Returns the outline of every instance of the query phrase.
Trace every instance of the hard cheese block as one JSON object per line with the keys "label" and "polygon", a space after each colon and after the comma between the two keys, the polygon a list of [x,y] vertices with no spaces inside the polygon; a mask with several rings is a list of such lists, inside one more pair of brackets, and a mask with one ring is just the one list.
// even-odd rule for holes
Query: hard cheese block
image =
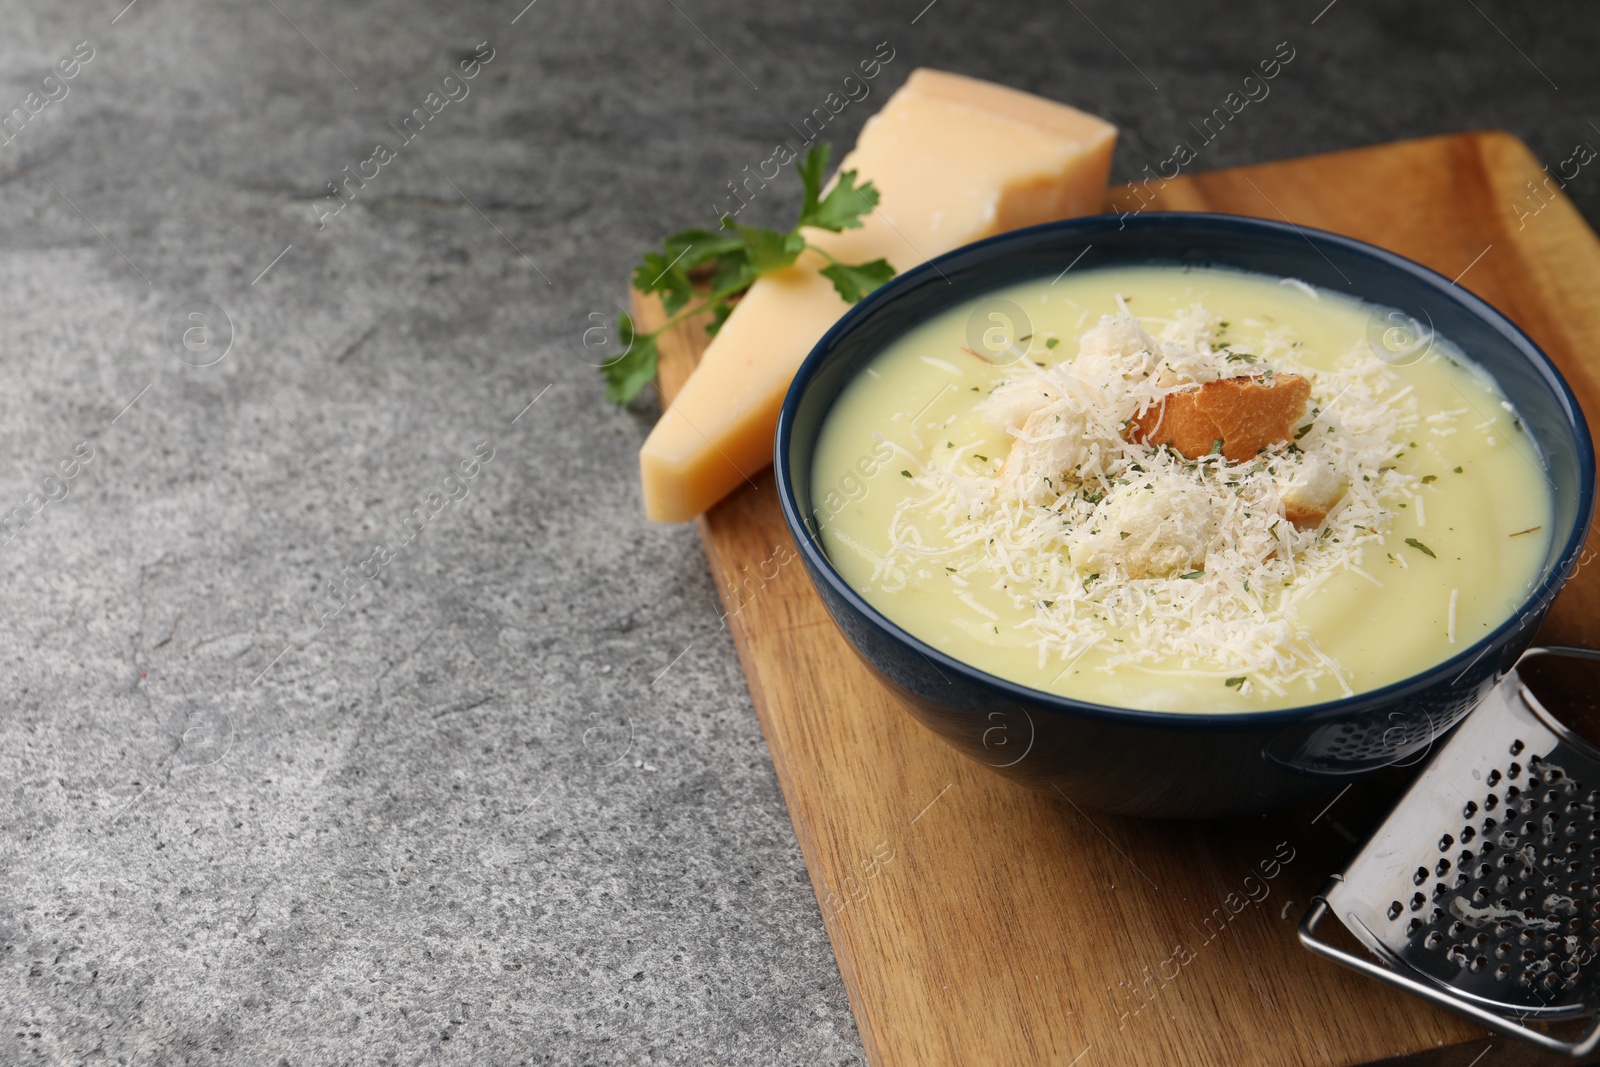
{"label": "hard cheese block", "polygon": [[[859,182],[872,181],[880,193],[879,207],[856,229],[837,234],[807,228],[806,240],[848,264],[885,257],[899,272],[974,240],[1007,230],[1102,209],[1116,133],[1115,127],[1082,111],[1018,91],[950,73],[919,68],[867,124],[855,149],[840,162],[840,170],[857,170]],[[817,271],[821,259],[808,251],[794,266],[762,277],[747,292],[706,351],[700,364],[653,430],[640,453],[646,514],[655,521],[683,521],[695,517],[771,462],[777,414],[793,374],[813,346],[849,307]]]}

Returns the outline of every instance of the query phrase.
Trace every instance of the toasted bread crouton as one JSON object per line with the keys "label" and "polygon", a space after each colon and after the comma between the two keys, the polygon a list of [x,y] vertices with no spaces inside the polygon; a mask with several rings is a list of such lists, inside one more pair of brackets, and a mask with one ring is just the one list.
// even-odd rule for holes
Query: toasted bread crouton
{"label": "toasted bread crouton", "polygon": [[1318,526],[1344,495],[1345,485],[1333,467],[1325,460],[1317,459],[1314,454],[1308,457],[1291,479],[1280,484],[1279,491],[1286,518],[1298,528],[1307,529]]}
{"label": "toasted bread crouton", "polygon": [[998,472],[1003,497],[1031,503],[1041,503],[1060,495],[1068,485],[1100,472],[1102,454],[1086,436],[1084,414],[1065,403],[1052,403],[1033,412],[1018,432]]}
{"label": "toasted bread crouton", "polygon": [[1135,418],[1128,431],[1130,440],[1155,445],[1169,445],[1192,460],[1214,452],[1221,441],[1220,453],[1231,463],[1252,459],[1262,450],[1289,440],[1305,410],[1310,393],[1310,381],[1299,375],[1279,374],[1271,376],[1226,378],[1206,383],[1198,387],[1173,392]]}
{"label": "toasted bread crouton", "polygon": [[1301,529],[1311,529],[1321,524],[1328,514],[1328,510],[1320,505],[1285,501],[1285,516],[1292,524]]}

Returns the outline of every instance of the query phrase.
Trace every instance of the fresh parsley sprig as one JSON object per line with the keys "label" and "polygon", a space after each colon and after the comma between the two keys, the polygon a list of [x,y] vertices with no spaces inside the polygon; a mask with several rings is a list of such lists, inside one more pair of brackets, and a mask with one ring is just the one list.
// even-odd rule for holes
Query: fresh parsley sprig
{"label": "fresh parsley sprig", "polygon": [[849,265],[805,240],[800,228],[813,227],[834,232],[861,227],[863,217],[874,209],[880,196],[870,181],[856,185],[856,171],[843,171],[825,197],[821,191],[831,146],[819,143],[811,148],[797,167],[805,190],[798,222],[787,232],[738,224],[729,214],[722,217],[719,230],[689,229],[666,237],[660,250],[647,253],[632,273],[632,287],[643,293],[659,293],[669,319],[654,331],[639,333],[630,314],[624,311],[618,317],[618,341],[624,353],[602,366],[608,400],[626,405],[657,376],[657,337],[666,330],[709,309],[713,315],[706,332],[715,335],[731,312],[737,298],[761,275],[792,265],[805,250],[814,251],[828,261],[818,272],[829,279],[842,299],[852,304],[895,275],[894,268],[884,259]]}

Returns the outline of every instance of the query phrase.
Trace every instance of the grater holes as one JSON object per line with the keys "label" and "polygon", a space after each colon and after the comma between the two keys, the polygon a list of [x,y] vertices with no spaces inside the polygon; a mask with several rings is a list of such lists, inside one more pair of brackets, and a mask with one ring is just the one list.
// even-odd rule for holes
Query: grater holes
{"label": "grater holes", "polygon": [[1518,739],[1513,741],[1509,749],[1509,753],[1513,756],[1519,755],[1524,750],[1525,746],[1522,740]]}
{"label": "grater holes", "polygon": [[1390,905],[1387,911],[1387,918],[1392,921],[1398,919],[1403,911],[1403,907],[1399,901],[1393,901]]}
{"label": "grater holes", "polygon": [[1413,875],[1412,880],[1414,885],[1420,886],[1426,882],[1429,877],[1429,873],[1426,867],[1418,867]]}
{"label": "grater holes", "polygon": [[[1427,950],[1435,962],[1459,968],[1459,975],[1443,978],[1476,982],[1514,982],[1548,1004],[1547,992],[1570,992],[1600,948],[1600,790],[1587,791],[1559,766],[1531,755],[1488,774],[1487,781],[1498,789],[1484,792],[1476,802],[1463,800],[1461,812],[1467,823],[1456,833],[1437,838],[1441,854],[1456,850],[1453,857],[1440,856],[1431,867],[1435,925],[1418,927],[1415,916],[1407,925],[1408,939],[1416,951]],[[1413,881],[1425,892],[1430,889],[1425,878]],[[1418,878],[1430,870],[1419,866]]]}

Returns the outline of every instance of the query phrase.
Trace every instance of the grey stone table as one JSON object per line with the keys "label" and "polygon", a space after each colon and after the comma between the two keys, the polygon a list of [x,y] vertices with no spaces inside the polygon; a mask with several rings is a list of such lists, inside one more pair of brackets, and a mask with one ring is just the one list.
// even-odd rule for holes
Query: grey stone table
{"label": "grey stone table", "polygon": [[[654,413],[607,406],[583,331],[616,311],[631,261],[667,228],[712,223],[730,179],[759,161],[884,41],[892,56],[872,92],[831,120],[828,138],[847,146],[876,104],[918,64],[967,71],[1078,104],[1121,123],[1120,177],[1155,163],[1282,41],[1295,59],[1201,154],[1200,169],[1471,127],[1506,126],[1554,166],[1581,140],[1600,145],[1599,16],[1583,5],[1306,3],[985,5],[966,0],[751,5],[717,0],[312,3],[308,0],[5,0],[0,13],[0,331],[0,1063],[857,1063],[862,1050],[695,534],[642,521],[633,458]],[[1590,219],[1600,218],[1600,168],[1587,168],[1569,190]],[[748,215],[775,222],[794,210],[795,188],[776,187]]]}

